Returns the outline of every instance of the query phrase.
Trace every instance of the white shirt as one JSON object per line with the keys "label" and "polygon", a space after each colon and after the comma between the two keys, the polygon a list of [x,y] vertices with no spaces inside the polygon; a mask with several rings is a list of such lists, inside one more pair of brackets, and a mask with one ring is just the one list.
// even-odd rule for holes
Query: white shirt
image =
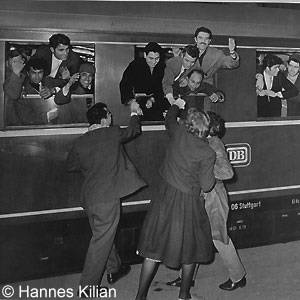
{"label": "white shirt", "polygon": [[180,73],[178,75],[174,80],[175,81],[178,79],[180,78],[178,77],[182,76],[180,75],[184,73],[185,69],[182,65]]}
{"label": "white shirt", "polygon": [[62,60],[57,59],[53,53],[52,55],[52,60],[51,73],[49,75],[50,77],[55,78],[56,75],[61,63],[62,63]]}
{"label": "white shirt", "polygon": [[270,75],[264,71],[263,76],[264,74],[264,79],[267,89],[267,90],[271,90],[272,89],[273,81],[273,76]]}

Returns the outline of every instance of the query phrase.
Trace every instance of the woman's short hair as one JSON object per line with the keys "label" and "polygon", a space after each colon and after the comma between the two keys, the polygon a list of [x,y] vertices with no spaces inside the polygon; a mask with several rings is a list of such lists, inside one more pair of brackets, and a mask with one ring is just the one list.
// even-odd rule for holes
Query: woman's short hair
{"label": "woman's short hair", "polygon": [[95,124],[101,124],[101,120],[107,118],[107,114],[108,112],[106,103],[98,102],[89,109],[86,114],[88,121],[90,125]]}
{"label": "woman's short hair", "polygon": [[224,136],[225,132],[225,123],[224,119],[222,119],[220,115],[216,114],[216,113],[211,111],[207,111],[207,113],[210,119],[210,126],[209,135],[212,136],[217,136],[220,138],[222,138]]}
{"label": "woman's short hair", "polygon": [[186,118],[184,122],[188,132],[192,134],[202,138],[207,137],[207,136],[209,132],[209,127],[210,121],[209,117],[206,113],[195,108],[189,108],[187,112],[187,114]]}

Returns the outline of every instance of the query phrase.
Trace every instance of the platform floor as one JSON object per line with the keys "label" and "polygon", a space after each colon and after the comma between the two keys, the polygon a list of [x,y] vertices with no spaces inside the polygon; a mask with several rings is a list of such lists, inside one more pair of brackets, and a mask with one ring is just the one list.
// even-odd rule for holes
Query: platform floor
{"label": "platform floor", "polygon": [[[192,289],[192,293],[201,299],[210,300],[300,300],[300,241],[295,241],[282,244],[277,244],[259,247],[238,250],[247,271],[247,286],[231,292],[221,291],[217,285],[227,279],[227,273],[217,253],[213,264],[201,266],[197,276],[196,286]],[[174,279],[177,275],[176,271],[168,269],[162,265],[159,270],[154,280],[149,293],[148,300],[178,300],[178,288],[165,286],[165,282]],[[23,289],[28,285],[31,292],[34,288],[71,288],[75,291],[80,277],[80,273],[68,275],[16,283],[12,284],[17,290],[20,285]],[[97,299],[109,299],[134,300],[137,289],[141,264],[132,266],[131,272],[111,287],[116,289],[117,297],[108,298],[100,297]],[[61,298],[57,297],[47,298],[48,299],[78,299],[78,296]],[[28,299],[26,294],[21,298],[15,294],[11,299]],[[106,279],[103,279],[103,286],[107,285]],[[34,299],[43,299],[41,298],[31,297]],[[6,299],[1,296],[0,299]]]}

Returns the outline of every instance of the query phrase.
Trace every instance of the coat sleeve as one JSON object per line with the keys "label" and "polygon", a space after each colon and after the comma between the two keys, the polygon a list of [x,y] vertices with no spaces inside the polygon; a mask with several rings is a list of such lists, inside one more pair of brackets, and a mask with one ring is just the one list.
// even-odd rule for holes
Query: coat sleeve
{"label": "coat sleeve", "polygon": [[280,76],[282,88],[285,90],[282,90],[282,95],[284,99],[288,99],[296,96],[300,93],[299,92],[295,85],[290,82],[282,73],[279,73],[278,76]]}
{"label": "coat sleeve", "polygon": [[6,95],[13,100],[16,100],[20,98],[22,90],[22,86],[26,75],[22,74],[19,76],[18,76],[13,72],[11,72],[8,76],[3,85],[3,88]]}
{"label": "coat sleeve", "polygon": [[227,153],[223,144],[220,139],[218,142],[213,145],[210,142],[210,145],[216,153],[216,161],[214,167],[214,174],[216,178],[216,179],[223,180],[229,179],[233,177],[234,173],[231,165],[229,160],[228,159]]}
{"label": "coat sleeve", "polygon": [[237,52],[235,52],[237,56],[234,60],[231,56],[232,55],[226,55],[222,52],[220,60],[221,62],[221,67],[225,69],[233,69],[239,67],[240,60],[239,56]]}
{"label": "coat sleeve", "polygon": [[121,143],[125,143],[133,139],[140,134],[141,134],[141,128],[139,116],[135,115],[130,118],[130,122],[128,127],[124,129],[125,128],[120,128],[120,139]]}
{"label": "coat sleeve", "polygon": [[66,96],[63,94],[63,90],[61,88],[57,94],[56,94],[54,98],[54,102],[58,105],[63,105],[71,102],[71,93],[69,92]]}
{"label": "coat sleeve", "polygon": [[211,191],[214,186],[215,182],[214,169],[214,165],[216,157],[216,155],[213,151],[209,151],[207,156],[200,162],[199,170],[199,180],[201,188],[204,192],[208,192]]}
{"label": "coat sleeve", "polygon": [[168,111],[165,120],[165,126],[167,130],[169,136],[172,136],[177,129],[179,125],[177,121],[177,118],[179,114],[179,107],[176,105],[172,105]]}
{"label": "coat sleeve", "polygon": [[176,76],[173,64],[176,61],[172,61],[172,57],[169,61],[167,61],[162,82],[163,90],[165,95],[172,93],[173,95],[173,86],[174,80]]}
{"label": "coat sleeve", "polygon": [[209,96],[210,96],[214,93],[218,91],[218,90],[215,86],[205,82],[202,82],[200,87],[199,92],[201,92],[205,93]]}
{"label": "coat sleeve", "polygon": [[121,102],[122,104],[126,104],[132,99],[135,97],[134,92],[134,66],[133,62],[131,62],[124,72],[121,80],[119,85],[121,97]]}

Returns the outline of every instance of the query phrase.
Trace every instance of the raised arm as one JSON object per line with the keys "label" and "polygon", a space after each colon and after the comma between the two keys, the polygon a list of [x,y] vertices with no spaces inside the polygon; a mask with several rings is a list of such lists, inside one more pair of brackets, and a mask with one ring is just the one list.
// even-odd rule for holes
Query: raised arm
{"label": "raised arm", "polygon": [[24,82],[25,78],[25,76],[22,72],[24,68],[25,65],[23,60],[19,57],[15,57],[11,59],[11,72],[6,79],[3,85],[3,87],[5,94],[9,97],[14,100],[20,98],[22,90],[22,86]]}
{"label": "raised arm", "polygon": [[139,105],[136,101],[132,101],[130,105],[131,112],[131,116],[130,120],[129,125],[127,128],[123,129],[120,130],[120,137],[121,143],[125,143],[131,140],[141,133],[141,129],[140,120],[139,116],[142,115],[142,111]]}
{"label": "raised arm", "polygon": [[177,129],[179,125],[177,121],[177,116],[178,118],[180,109],[183,109],[185,105],[185,101],[183,99],[179,98],[178,98],[170,108],[167,113],[165,120],[165,126],[169,135],[172,136],[173,134]]}

